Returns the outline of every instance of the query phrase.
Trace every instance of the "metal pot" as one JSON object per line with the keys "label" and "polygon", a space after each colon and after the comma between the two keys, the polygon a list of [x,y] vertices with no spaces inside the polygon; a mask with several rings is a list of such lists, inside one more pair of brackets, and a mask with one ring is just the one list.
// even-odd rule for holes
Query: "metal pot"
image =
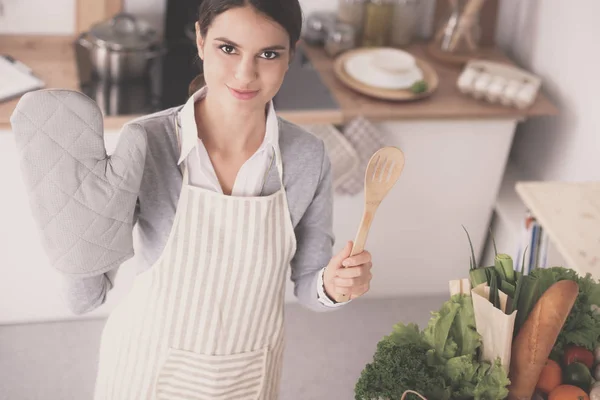
{"label": "metal pot", "polygon": [[136,80],[125,83],[120,83],[105,81],[93,81],[87,84],[83,89],[84,93],[94,100],[95,100],[104,116],[115,116],[145,114],[153,112],[157,110],[158,100],[151,84],[148,80]]}
{"label": "metal pot", "polygon": [[127,13],[120,13],[111,19],[93,26],[90,31],[79,36],[77,43],[89,50],[89,58],[94,72],[100,79],[115,82],[138,79],[146,77],[152,60],[164,54],[166,49],[161,45],[158,33],[148,24]]}

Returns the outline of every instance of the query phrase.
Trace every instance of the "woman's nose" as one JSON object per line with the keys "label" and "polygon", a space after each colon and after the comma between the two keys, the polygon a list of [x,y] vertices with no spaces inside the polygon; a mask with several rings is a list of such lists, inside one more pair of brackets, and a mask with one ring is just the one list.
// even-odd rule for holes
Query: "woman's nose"
{"label": "woman's nose", "polygon": [[254,57],[242,57],[236,69],[235,77],[237,81],[244,85],[248,85],[257,79],[258,75],[258,70],[256,60]]}

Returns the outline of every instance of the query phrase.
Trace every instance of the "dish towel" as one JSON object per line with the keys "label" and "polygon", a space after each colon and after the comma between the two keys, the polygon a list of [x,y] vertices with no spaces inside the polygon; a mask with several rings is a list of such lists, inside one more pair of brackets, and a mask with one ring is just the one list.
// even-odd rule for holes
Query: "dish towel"
{"label": "dish towel", "polygon": [[364,191],[364,178],[367,166],[370,159],[374,153],[386,145],[384,136],[373,124],[363,117],[357,117],[348,123],[343,130],[343,135],[357,152],[359,159],[358,167],[353,172],[337,189],[337,193],[345,195],[355,195]]}
{"label": "dish towel", "polygon": [[305,125],[302,127],[317,137],[324,141],[325,147],[331,162],[332,173],[333,177],[333,188],[335,192],[339,192],[339,188],[345,185],[348,180],[353,180],[356,174],[360,159],[357,151],[341,132],[334,126],[329,124],[327,125]]}

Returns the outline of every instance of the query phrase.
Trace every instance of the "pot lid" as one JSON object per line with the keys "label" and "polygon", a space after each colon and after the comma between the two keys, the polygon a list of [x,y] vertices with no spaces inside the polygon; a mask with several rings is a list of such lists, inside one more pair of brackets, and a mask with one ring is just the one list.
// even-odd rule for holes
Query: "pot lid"
{"label": "pot lid", "polygon": [[127,13],[119,13],[110,20],[94,25],[89,32],[91,38],[96,44],[116,50],[143,50],[157,43],[157,32],[146,23]]}

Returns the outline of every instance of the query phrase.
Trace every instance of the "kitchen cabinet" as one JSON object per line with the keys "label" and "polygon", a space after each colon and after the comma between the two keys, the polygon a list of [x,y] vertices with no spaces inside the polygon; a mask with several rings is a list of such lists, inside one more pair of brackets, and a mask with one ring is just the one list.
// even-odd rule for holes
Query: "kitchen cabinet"
{"label": "kitchen cabinet", "polygon": [[[504,119],[485,120],[424,120],[383,122],[377,123],[387,145],[397,146],[404,151],[406,159],[405,168],[397,183],[380,206],[373,223],[366,247],[373,255],[373,280],[368,297],[384,297],[423,294],[448,293],[448,280],[465,277],[468,273],[470,249],[463,225],[468,229],[478,254],[484,245],[489,224],[517,121]],[[362,194],[352,197],[335,195],[334,231],[337,237],[337,250],[347,239],[353,239],[362,214],[363,199]]]}

